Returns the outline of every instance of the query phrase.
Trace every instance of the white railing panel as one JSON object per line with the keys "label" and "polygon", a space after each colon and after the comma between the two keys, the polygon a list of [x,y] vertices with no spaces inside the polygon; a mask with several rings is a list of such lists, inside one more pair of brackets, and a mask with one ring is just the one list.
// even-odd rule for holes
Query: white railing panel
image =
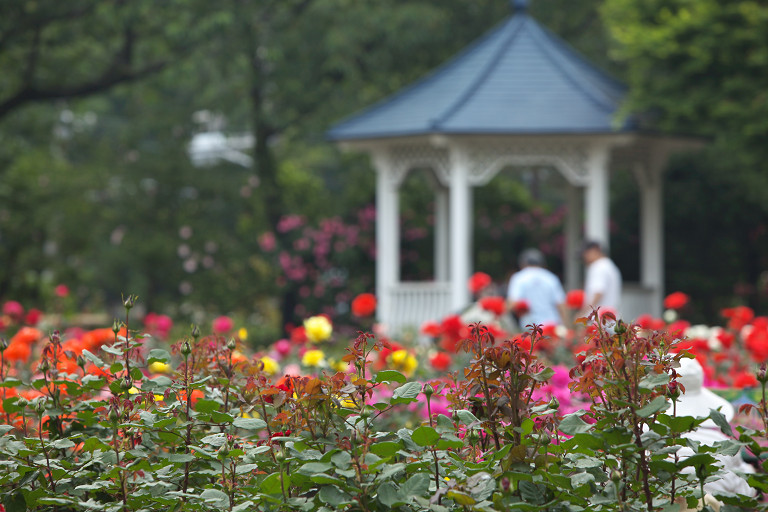
{"label": "white railing panel", "polygon": [[390,334],[396,335],[408,329],[414,329],[417,333],[425,321],[439,321],[451,312],[450,284],[446,282],[402,282],[390,288],[391,298],[391,308],[388,318],[382,320]]}

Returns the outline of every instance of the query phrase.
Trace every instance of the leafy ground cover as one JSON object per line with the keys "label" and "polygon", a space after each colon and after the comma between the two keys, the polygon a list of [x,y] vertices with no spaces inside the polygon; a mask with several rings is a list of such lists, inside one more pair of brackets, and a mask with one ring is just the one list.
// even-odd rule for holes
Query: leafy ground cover
{"label": "leafy ground cover", "polygon": [[[456,316],[425,327],[432,341],[410,344],[361,330],[355,339],[336,339],[330,317],[311,316],[287,338],[255,352],[244,343],[245,334],[227,317],[216,318],[207,333],[194,325],[176,341],[166,341],[172,321],[157,314],[138,322],[131,317],[136,298],[125,299],[125,315],[107,328],[44,332],[33,325],[39,318],[14,303],[5,303],[3,321],[8,340],[0,342],[0,485],[4,510],[300,510],[304,511],[449,510],[680,510],[698,505],[707,484],[721,476],[717,461],[724,456],[743,456],[753,461],[755,473],[744,475],[755,495],[709,495],[700,507],[724,510],[765,510],[760,493],[768,489],[763,463],[766,431],[765,366],[750,374],[760,361],[767,324],[745,309],[728,311],[728,325],[697,337],[695,327],[651,318],[630,324],[594,312],[570,330],[536,326],[526,333],[510,336],[494,323],[468,323]],[[683,387],[677,383],[680,359],[696,357],[706,362],[709,381],[759,390],[755,400],[742,406],[742,422],[734,429],[717,410],[709,415],[723,433],[723,440],[705,446],[685,436],[706,421],[674,414]],[[375,311],[375,296],[360,295],[349,306],[364,325]],[[481,308],[500,318],[496,301],[484,299]],[[685,300],[671,298],[670,310],[683,310]]]}

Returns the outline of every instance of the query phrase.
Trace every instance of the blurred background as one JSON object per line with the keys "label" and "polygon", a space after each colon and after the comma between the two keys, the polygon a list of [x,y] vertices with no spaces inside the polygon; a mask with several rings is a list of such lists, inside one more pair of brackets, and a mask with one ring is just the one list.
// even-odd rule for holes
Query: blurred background
{"label": "blurred background", "polygon": [[[333,123],[416,80],[511,14],[506,0],[231,0],[0,0],[0,298],[61,314],[116,312],[124,294],[138,294],[142,309],[196,322],[220,314],[233,315],[250,327],[252,342],[274,341],[286,325],[322,312],[343,319],[355,294],[374,291],[374,173],[366,156],[342,153],[324,137]],[[532,0],[529,10],[540,22],[631,88],[626,112],[642,112],[648,129],[705,137],[707,149],[672,161],[665,176],[666,289],[690,294],[689,319],[718,324],[720,308],[744,303],[765,315],[768,284],[768,6],[756,1],[674,0]],[[540,246],[554,271],[561,272],[563,206],[547,191],[546,176],[522,176],[475,191],[475,268],[504,283],[521,248]],[[432,246],[430,196],[415,175],[402,189],[402,277],[406,280],[432,275],[432,259],[418,256]],[[638,213],[636,187],[628,174],[612,181],[612,255],[627,280],[638,280]]]}

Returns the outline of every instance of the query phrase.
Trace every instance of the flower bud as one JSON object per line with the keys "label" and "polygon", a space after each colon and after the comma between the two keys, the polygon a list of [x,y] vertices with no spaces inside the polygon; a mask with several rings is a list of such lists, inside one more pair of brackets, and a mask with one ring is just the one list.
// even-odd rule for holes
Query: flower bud
{"label": "flower bud", "polygon": [[756,375],[758,381],[762,383],[766,383],[768,380],[767,370],[767,366],[765,362],[760,365],[760,366]]}
{"label": "flower bud", "polygon": [[613,470],[611,473],[611,479],[614,483],[618,483],[622,479],[622,475],[621,471],[617,470]]}
{"label": "flower bud", "polygon": [[510,479],[506,476],[501,479],[501,487],[503,491],[504,492],[508,492],[510,488]]}
{"label": "flower bud", "polygon": [[127,375],[121,380],[120,384],[120,388],[126,391],[131,389],[133,387],[133,383],[131,377]]}
{"label": "flower bud", "polygon": [[16,403],[16,405],[23,409],[27,407],[28,404],[29,406],[29,401],[23,397],[19,397]]}
{"label": "flower bud", "polygon": [[556,397],[552,397],[551,401],[550,399],[549,407],[555,410],[559,410],[560,405],[559,401]]}
{"label": "flower bud", "polygon": [[191,335],[195,340],[199,338],[200,336],[200,332],[199,328],[196,324],[192,324],[191,329]]}
{"label": "flower bud", "polygon": [[59,331],[58,330],[54,330],[51,334],[50,336],[50,340],[52,344],[57,345],[61,343],[61,336]]}
{"label": "flower bud", "polygon": [[540,437],[542,444],[546,446],[550,444],[552,440],[551,435],[547,432],[543,432]]}
{"label": "flower bud", "polygon": [[432,384],[426,383],[423,389],[423,392],[428,399],[434,394],[434,388],[430,385]]}
{"label": "flower bud", "polygon": [[119,414],[117,410],[116,409],[112,408],[109,413],[108,418],[111,422],[117,422],[119,419]]}
{"label": "flower bud", "polygon": [[227,342],[227,347],[230,351],[234,351],[236,348],[237,344],[235,339],[234,338],[230,338]]}
{"label": "flower bud", "polygon": [[40,400],[36,402],[35,406],[35,410],[38,415],[42,415],[42,414],[45,410],[45,404],[43,400]]}
{"label": "flower bud", "polygon": [[38,366],[38,370],[44,374],[47,373],[50,368],[50,364],[48,360],[49,359],[42,359]]}
{"label": "flower bud", "polygon": [[7,348],[8,347],[8,343],[6,339],[4,337],[0,337],[0,352],[4,352]]}
{"label": "flower bud", "polygon": [[191,347],[189,343],[189,341],[185,340],[182,344],[180,348],[180,353],[185,356],[189,355],[191,352]]}
{"label": "flower bud", "polygon": [[668,395],[674,400],[676,400],[680,395],[680,389],[678,384],[676,380],[673,380],[668,383]]}
{"label": "flower bud", "polygon": [[76,359],[77,365],[82,369],[84,369],[85,366],[87,361],[86,360],[82,355],[78,355]]}
{"label": "flower bud", "polygon": [[119,332],[122,326],[122,324],[118,319],[114,319],[113,323],[112,330],[115,335]]}
{"label": "flower bud", "polygon": [[123,299],[123,304],[126,310],[129,310],[133,308],[138,297],[134,295],[130,294],[128,296]]}

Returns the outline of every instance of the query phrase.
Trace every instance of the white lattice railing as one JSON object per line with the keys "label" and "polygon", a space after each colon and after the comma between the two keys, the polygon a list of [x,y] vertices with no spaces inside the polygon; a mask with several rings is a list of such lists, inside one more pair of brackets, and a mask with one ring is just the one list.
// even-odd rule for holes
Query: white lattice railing
{"label": "white lattice railing", "polygon": [[[450,291],[450,282],[402,282],[390,288],[391,307],[387,318],[381,318],[382,323],[387,326],[387,331],[394,336],[408,329],[418,331],[425,321],[440,321],[446,316],[452,313]],[[636,319],[639,315],[647,313],[654,315],[659,315],[661,310],[657,295],[652,289],[635,283],[624,283],[622,298],[622,318],[628,321]]]}
{"label": "white lattice railing", "polygon": [[450,299],[450,284],[446,282],[401,282],[391,288],[391,308],[387,318],[381,319],[391,334],[400,333],[404,330],[412,328],[417,331],[425,321],[439,321],[451,312]]}

